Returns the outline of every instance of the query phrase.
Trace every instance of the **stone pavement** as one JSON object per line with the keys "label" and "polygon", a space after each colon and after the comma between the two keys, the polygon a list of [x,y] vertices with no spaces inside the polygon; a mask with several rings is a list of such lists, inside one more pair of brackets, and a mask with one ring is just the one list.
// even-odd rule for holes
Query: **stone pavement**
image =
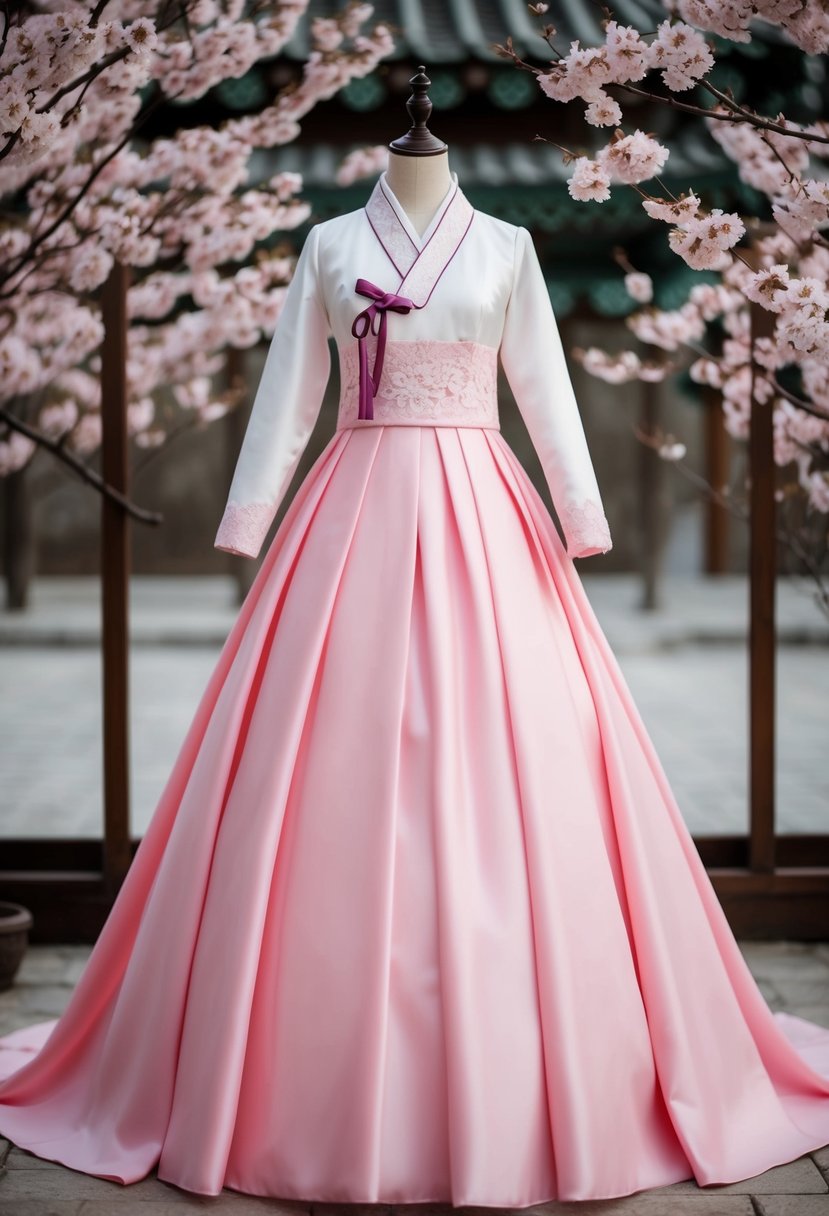
{"label": "stone pavement", "polygon": [[[353,1205],[252,1198],[225,1189],[220,1197],[197,1197],[160,1181],[154,1174],[127,1187],[49,1163],[0,1141],[0,1216],[168,1216],[211,1209],[221,1216],[253,1216],[257,1213],[310,1213],[314,1216],[390,1216],[397,1208],[391,1205]],[[642,1216],[829,1216],[829,1146],[745,1181],[700,1188],[693,1179],[615,1200],[544,1204],[515,1211],[556,1216]],[[809,1017],[829,1027],[829,943],[741,942],[744,954],[769,1006]],[[0,1035],[28,1023],[59,1015],[89,954],[89,947],[32,946],[12,988],[0,996]],[[498,1209],[428,1204],[398,1205],[405,1214],[429,1216],[460,1211],[470,1216],[497,1216]]]}
{"label": "stone pavement", "polygon": [[[666,577],[661,610],[645,614],[638,609],[639,583],[633,575],[583,575],[585,587],[655,745],[691,832],[697,834],[744,833],[747,821],[747,666],[746,662],[747,586],[741,575],[718,578]],[[35,584],[32,608],[21,614],[0,613],[0,685],[14,692],[0,699],[0,737],[4,745],[0,808],[0,836],[99,836],[102,816],[99,589],[95,579],[40,579]],[[133,578],[131,616],[131,768],[133,833],[143,835],[221,647],[238,613],[231,578]],[[826,765],[826,691],[829,686],[829,621],[816,609],[809,581],[786,579],[778,586],[778,826],[786,833],[829,830],[829,770]]]}
{"label": "stone pavement", "polygon": [[[615,650],[663,650],[677,645],[743,643],[749,622],[747,581],[743,575],[704,576],[668,575],[662,579],[661,607],[652,613],[639,611],[640,581],[636,575],[588,573],[577,563],[583,584]],[[134,645],[221,645],[237,614],[234,580],[227,576],[182,577],[132,576],[130,587],[131,638]],[[0,645],[35,645],[58,646],[96,644],[100,638],[100,590],[95,577],[35,578],[30,607],[21,613],[0,612]],[[783,644],[824,644],[829,643],[829,621],[816,606],[811,579],[780,578],[777,588],[777,636]]]}

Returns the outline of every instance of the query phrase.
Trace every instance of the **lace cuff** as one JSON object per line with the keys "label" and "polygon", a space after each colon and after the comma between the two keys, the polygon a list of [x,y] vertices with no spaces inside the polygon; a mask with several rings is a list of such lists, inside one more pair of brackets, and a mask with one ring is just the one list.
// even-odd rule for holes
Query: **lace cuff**
{"label": "lace cuff", "polygon": [[214,541],[214,547],[238,555],[254,558],[258,556],[262,543],[275,514],[276,504],[263,502],[242,505],[232,500],[228,502]]}
{"label": "lace cuff", "polygon": [[601,506],[588,498],[580,506],[570,502],[564,506],[560,514],[567,543],[567,551],[570,558],[590,556],[594,554],[607,552],[613,547],[608,522]]}

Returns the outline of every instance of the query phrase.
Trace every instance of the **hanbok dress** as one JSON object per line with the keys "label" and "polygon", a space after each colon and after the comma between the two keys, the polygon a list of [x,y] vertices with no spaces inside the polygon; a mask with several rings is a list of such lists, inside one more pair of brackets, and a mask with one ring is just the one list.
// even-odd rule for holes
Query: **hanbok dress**
{"label": "hanbok dress", "polygon": [[[0,1135],[44,1158],[126,1184],[148,1175],[208,1196],[227,1188],[258,1195],[337,1202],[431,1202],[502,1207],[614,1197],[694,1178],[702,1185],[742,1180],[829,1143],[829,1028],[769,1009],[740,951],[613,655],[591,608],[572,559],[610,550],[610,535],[546,286],[529,231],[472,208],[454,177],[429,229],[419,236],[382,175],[365,207],[313,226],[303,246],[266,359],[215,545],[257,557],[316,422],[330,371],[329,336],[335,338],[342,378],[336,429],[290,502],[224,645],[138,853],[62,1018],[5,1037],[6,1080],[0,1085]],[[565,540],[498,426],[498,355],[544,470]]]}

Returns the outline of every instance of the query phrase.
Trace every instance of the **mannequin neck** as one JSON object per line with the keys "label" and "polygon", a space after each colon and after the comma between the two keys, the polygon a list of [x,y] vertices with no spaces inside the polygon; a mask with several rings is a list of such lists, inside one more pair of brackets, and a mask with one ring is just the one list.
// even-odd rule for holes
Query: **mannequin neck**
{"label": "mannequin neck", "polygon": [[448,160],[448,151],[429,156],[408,156],[390,151],[385,179],[420,236],[425,231],[452,184]]}

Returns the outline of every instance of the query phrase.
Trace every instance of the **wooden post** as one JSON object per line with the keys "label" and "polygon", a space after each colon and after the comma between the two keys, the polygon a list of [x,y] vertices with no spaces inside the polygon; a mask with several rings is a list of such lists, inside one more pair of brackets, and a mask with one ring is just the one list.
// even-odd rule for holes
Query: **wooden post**
{"label": "wooden post", "polygon": [[[640,565],[642,576],[642,592],[640,608],[647,611],[655,610],[662,606],[659,581],[669,520],[670,508],[666,490],[664,462],[657,452],[643,442],[639,452],[639,534],[641,542]],[[644,380],[641,384],[640,429],[648,435],[655,433],[660,419],[659,387],[653,383]]]}
{"label": "wooden post", "polygon": [[[110,894],[116,893],[131,863],[129,785],[129,641],[128,612],[130,549],[129,517],[122,507],[107,497],[102,497],[101,532],[104,818],[103,867],[105,883]],[[129,472],[127,419],[127,308],[128,268],[116,261],[102,290],[101,302],[104,336],[101,352],[102,476],[106,482],[126,495],[129,490]]]}
{"label": "wooden post", "polygon": [[[773,396],[766,401],[758,401],[756,387],[759,377],[757,365],[753,358],[753,346],[758,338],[772,336],[776,317],[761,305],[752,302],[750,306],[750,330],[752,347],[751,406],[748,459],[750,520],[749,581],[750,610],[749,633],[749,704],[750,722],[749,785],[750,821],[749,868],[754,871],[773,871],[775,866],[775,658],[776,502],[775,498],[776,478],[773,443]],[[752,247],[751,263],[757,265],[756,252]]]}
{"label": "wooden post", "polygon": [[[707,481],[717,490],[721,490],[729,482],[729,437],[725,427],[719,392],[707,384],[703,389],[704,413],[704,446]],[[706,574],[723,574],[728,568],[729,516],[726,508],[709,498],[705,504],[704,537],[704,570]]]}
{"label": "wooden post", "polygon": [[21,611],[28,607],[30,586],[34,568],[35,548],[28,464],[8,474],[4,479],[5,516],[4,525],[4,546],[6,593],[6,609],[10,611]]}

